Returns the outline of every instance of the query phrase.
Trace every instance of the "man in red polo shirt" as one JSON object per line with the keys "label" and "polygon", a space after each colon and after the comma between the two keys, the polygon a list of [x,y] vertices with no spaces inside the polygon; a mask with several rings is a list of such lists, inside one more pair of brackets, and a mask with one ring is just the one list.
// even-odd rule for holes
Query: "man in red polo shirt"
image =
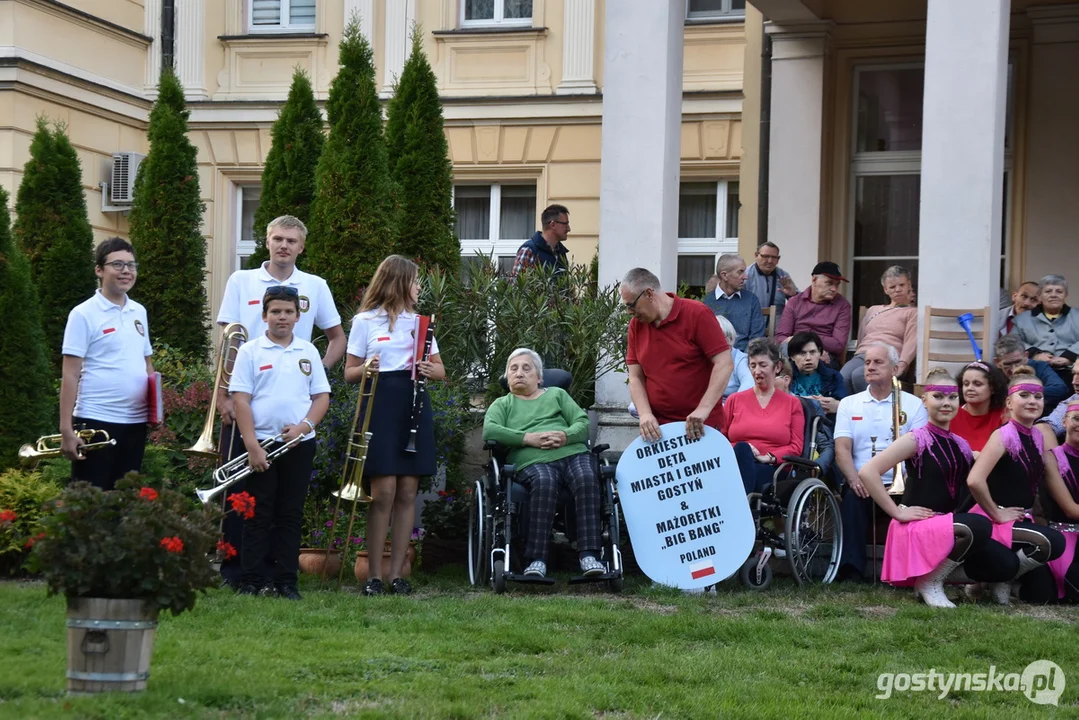
{"label": "man in red polo shirt", "polygon": [[722,407],[720,401],[734,366],[729,346],[711,310],[698,301],[682,299],[671,293],[664,293],[657,277],[647,269],[635,268],[626,275],[619,288],[625,310],[632,314],[628,332],[627,357],[630,395],[639,415],[641,437],[649,441],[660,440],[659,426],[664,423],[686,421],[686,436],[693,439],[702,436],[704,424],[718,429]]}

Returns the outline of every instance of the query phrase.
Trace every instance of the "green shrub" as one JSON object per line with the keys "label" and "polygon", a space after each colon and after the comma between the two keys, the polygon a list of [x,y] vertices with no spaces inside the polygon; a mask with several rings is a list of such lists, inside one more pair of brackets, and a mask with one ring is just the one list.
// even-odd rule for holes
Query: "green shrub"
{"label": "green shrub", "polygon": [[61,486],[44,478],[38,472],[14,469],[0,473],[0,574],[7,575],[15,574],[22,568],[26,557],[41,531],[41,520],[46,511],[46,504],[60,494]]}
{"label": "green shrub", "polygon": [[[292,215],[307,223],[310,218],[310,207],[315,194],[315,174],[325,140],[322,115],[316,102],[310,79],[304,70],[296,68],[288,96],[271,130],[272,140],[262,175],[261,196],[254,218],[255,253],[248,259],[247,267],[256,268],[270,258],[265,243],[265,230],[271,220],[283,215]],[[302,254],[296,261],[299,266],[305,258]]]}
{"label": "green shrub", "polygon": [[62,125],[49,126],[46,118],[38,118],[36,131],[30,146],[30,157],[23,169],[23,177],[17,193],[14,233],[17,242],[30,259],[31,275],[41,303],[41,322],[45,334],[46,352],[57,373],[60,366],[62,339],[69,311],[93,294],[97,286],[93,260],[93,233],[88,219],[79,158]]}
{"label": "green shrub", "polygon": [[0,468],[14,464],[20,446],[41,436],[55,432],[53,378],[49,363],[38,293],[31,279],[30,265],[26,256],[14,243],[11,234],[7,192],[0,187],[0,315],[6,319],[0,337],[0,405],[4,410],[0,415]]}
{"label": "green shrub", "polygon": [[140,262],[139,279],[132,295],[147,309],[153,341],[166,343],[181,351],[200,357],[207,355],[209,337],[205,277],[206,243],[200,231],[204,207],[200,198],[196,149],[187,136],[189,113],[185,105],[183,90],[172,68],[167,66],[161,74],[157,98],[151,111],[148,133],[151,148],[139,168],[129,220],[131,238]]}
{"label": "green shrub", "polygon": [[331,85],[327,106],[329,133],[316,173],[316,194],[312,204],[306,253],[308,257],[307,270],[325,278],[337,303],[347,304],[357,299],[379,263],[396,248],[393,189],[389,173],[380,102],[375,83],[375,69],[371,48],[354,19],[346,28],[339,46],[339,70]]}

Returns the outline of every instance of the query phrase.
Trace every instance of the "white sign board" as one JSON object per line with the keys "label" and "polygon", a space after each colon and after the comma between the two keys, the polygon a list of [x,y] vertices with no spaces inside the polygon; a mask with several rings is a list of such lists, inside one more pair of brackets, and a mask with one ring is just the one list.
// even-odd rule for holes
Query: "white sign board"
{"label": "white sign board", "polygon": [[755,542],[755,528],[732,446],[718,430],[706,426],[704,437],[691,441],[685,435],[685,423],[675,422],[661,426],[662,439],[651,444],[638,437],[621,456],[616,469],[619,497],[637,563],[645,574],[655,582],[684,589],[699,589],[719,582],[734,574],[749,556]]}

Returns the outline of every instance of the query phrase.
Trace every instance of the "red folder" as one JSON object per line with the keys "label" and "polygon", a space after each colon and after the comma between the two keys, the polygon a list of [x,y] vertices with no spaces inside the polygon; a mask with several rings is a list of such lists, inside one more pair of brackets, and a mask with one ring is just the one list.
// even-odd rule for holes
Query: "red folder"
{"label": "red folder", "polygon": [[154,372],[147,376],[148,381],[147,390],[148,423],[152,425],[158,425],[164,421],[164,416],[163,397],[160,372]]}
{"label": "red folder", "polygon": [[411,379],[416,382],[418,375],[417,363],[424,359],[423,355],[427,331],[430,325],[431,319],[429,316],[417,315],[415,328],[413,333],[414,339],[414,348]]}

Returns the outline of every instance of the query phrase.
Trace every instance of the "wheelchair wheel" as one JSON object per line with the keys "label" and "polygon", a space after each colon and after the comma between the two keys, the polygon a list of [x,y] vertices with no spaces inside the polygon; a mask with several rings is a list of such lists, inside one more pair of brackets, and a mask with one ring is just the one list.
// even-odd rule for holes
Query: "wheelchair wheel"
{"label": "wheelchair wheel", "polygon": [[493,565],[494,565],[492,582],[494,590],[496,594],[501,594],[505,592],[507,587],[505,576],[505,563],[501,560],[496,560]]}
{"label": "wheelchair wheel", "polygon": [[[621,528],[620,513],[620,508],[614,499],[613,483],[608,483],[606,488],[608,513],[607,544],[601,550],[602,555],[601,559],[606,563],[609,572],[613,570],[614,554],[614,549],[620,547]],[[618,576],[607,581],[609,591],[616,594],[622,592],[624,585],[624,568],[620,567]]]}
{"label": "wheelchair wheel", "polygon": [[769,565],[765,564],[758,573],[757,566],[759,557],[758,553],[753,553],[739,569],[739,579],[743,585],[747,589],[759,592],[763,592],[769,588],[773,579],[773,571]]}
{"label": "wheelchair wheel", "polygon": [[842,525],[839,505],[833,493],[823,481],[810,477],[798,485],[791,497],[785,521],[785,536],[787,557],[798,585],[818,583],[827,584],[833,580],[838,570],[842,546]]}
{"label": "wheelchair wheel", "polygon": [[487,584],[490,551],[487,533],[485,499],[486,497],[482,481],[476,481],[473,496],[473,502],[469,511],[468,538],[468,559],[469,581],[471,586],[481,586]]}

